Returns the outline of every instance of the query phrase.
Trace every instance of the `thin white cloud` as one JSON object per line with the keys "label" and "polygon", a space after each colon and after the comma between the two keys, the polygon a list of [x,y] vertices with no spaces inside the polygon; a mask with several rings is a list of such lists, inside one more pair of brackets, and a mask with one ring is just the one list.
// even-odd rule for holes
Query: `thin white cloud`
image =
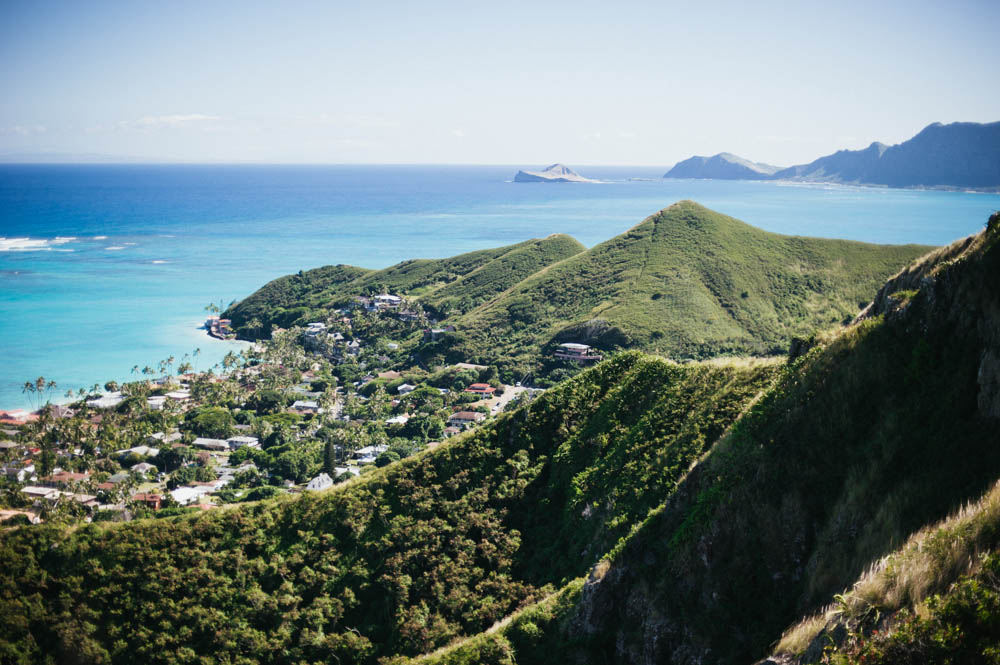
{"label": "thin white cloud", "polygon": [[637,138],[637,134],[635,132],[625,131],[621,131],[617,134],[619,138],[625,140],[634,140]]}
{"label": "thin white cloud", "polygon": [[602,134],[599,132],[595,132],[591,133],[588,133],[581,136],[581,140],[586,142],[591,141],[600,141],[602,138]]}
{"label": "thin white cloud", "polygon": [[467,136],[466,130],[460,128],[456,128],[451,131],[452,135],[458,138],[463,138]]}
{"label": "thin white cloud", "polygon": [[220,116],[192,113],[194,114],[173,114],[153,116],[145,116],[137,120],[118,122],[118,129],[136,130],[183,129],[197,127],[207,127],[220,120]]}
{"label": "thin white cloud", "polygon": [[397,129],[402,126],[399,120],[378,115],[358,113],[323,113],[305,118],[306,122],[318,124],[334,126],[342,128],[363,129]]}
{"label": "thin white cloud", "polygon": [[33,125],[17,125],[0,128],[0,134],[7,135],[13,135],[28,136],[47,132],[47,128],[42,125],[35,124]]}

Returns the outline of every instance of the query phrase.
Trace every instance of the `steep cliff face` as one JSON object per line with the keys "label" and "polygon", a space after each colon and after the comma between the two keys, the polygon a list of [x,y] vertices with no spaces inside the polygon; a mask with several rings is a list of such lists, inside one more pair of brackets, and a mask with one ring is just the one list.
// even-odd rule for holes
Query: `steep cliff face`
{"label": "steep cliff face", "polygon": [[843,333],[825,340],[790,367],[782,382],[756,405],[686,478],[675,495],[616,552],[590,574],[566,629],[567,644],[574,644],[579,662],[677,663],[748,662],[761,658],[790,622],[825,603],[909,535],[978,496],[1000,476],[997,361],[1000,356],[1000,235],[996,216],[987,231],[941,251],[890,281],[866,315]]}

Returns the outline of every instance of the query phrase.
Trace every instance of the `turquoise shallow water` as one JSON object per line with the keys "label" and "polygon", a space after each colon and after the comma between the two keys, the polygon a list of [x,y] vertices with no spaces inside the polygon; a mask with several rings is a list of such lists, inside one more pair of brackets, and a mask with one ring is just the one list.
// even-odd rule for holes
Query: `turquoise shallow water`
{"label": "turquoise shallow water", "polygon": [[377,269],[410,257],[440,257],[557,233],[569,233],[589,247],[622,232],[647,215],[678,200],[691,199],[770,231],[886,243],[942,244],[979,230],[1000,201],[997,195],[745,182],[660,180],[663,170],[645,167],[579,168],[585,175],[606,181],[600,184],[515,184],[510,181],[517,167],[337,166],[17,166],[0,166],[0,302],[0,344],[5,358],[0,370],[0,409],[28,406],[20,386],[39,374],[57,381],[60,390],[129,378],[131,368],[202,349],[196,364],[202,370],[219,361],[233,345],[210,339],[199,329],[205,304],[242,298],[273,277],[330,263],[349,263]]}

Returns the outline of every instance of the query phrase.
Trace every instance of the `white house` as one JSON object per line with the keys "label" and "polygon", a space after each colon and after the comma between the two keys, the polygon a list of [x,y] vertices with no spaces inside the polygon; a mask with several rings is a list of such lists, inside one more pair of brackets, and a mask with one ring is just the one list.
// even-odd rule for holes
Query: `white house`
{"label": "white house", "polygon": [[402,395],[407,394],[415,390],[416,386],[410,384],[404,383],[397,387],[398,394]]}
{"label": "white house", "polygon": [[229,445],[226,440],[198,437],[193,441],[192,445],[210,450],[225,451],[229,449]]}
{"label": "white house", "polygon": [[200,486],[196,487],[186,486],[176,488],[176,489],[170,492],[173,499],[180,505],[188,505],[211,491],[211,488]]}
{"label": "white house", "polygon": [[91,407],[103,409],[114,408],[123,402],[125,398],[121,392],[110,392],[104,394],[97,398],[87,400],[86,404]]}
{"label": "white house", "polygon": [[231,449],[235,450],[245,446],[248,446],[252,448],[260,448],[259,438],[251,436],[244,436],[235,436],[231,437],[226,441]]}
{"label": "white house", "polygon": [[310,480],[305,489],[309,491],[317,491],[329,488],[333,485],[333,481],[327,473],[322,473]]}

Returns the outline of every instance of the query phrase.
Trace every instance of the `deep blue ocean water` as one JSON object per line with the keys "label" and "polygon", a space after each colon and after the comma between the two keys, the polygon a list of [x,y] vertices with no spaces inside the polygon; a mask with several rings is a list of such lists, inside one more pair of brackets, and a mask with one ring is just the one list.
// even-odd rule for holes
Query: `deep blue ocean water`
{"label": "deep blue ocean water", "polygon": [[196,365],[203,370],[219,361],[233,344],[209,339],[200,328],[208,302],[227,304],[279,275],[337,262],[378,269],[407,258],[440,257],[565,232],[590,246],[620,233],[654,212],[680,199],[691,199],[765,229],[781,233],[855,239],[869,242],[943,244],[981,229],[991,211],[1000,208],[999,195],[747,182],[662,180],[663,167],[580,167],[582,174],[606,181],[600,184],[512,184],[517,167],[360,166],[0,165],[0,302],[0,409],[28,406],[20,386],[40,374],[59,383],[57,393],[114,379],[129,379],[131,368],[202,349]]}

